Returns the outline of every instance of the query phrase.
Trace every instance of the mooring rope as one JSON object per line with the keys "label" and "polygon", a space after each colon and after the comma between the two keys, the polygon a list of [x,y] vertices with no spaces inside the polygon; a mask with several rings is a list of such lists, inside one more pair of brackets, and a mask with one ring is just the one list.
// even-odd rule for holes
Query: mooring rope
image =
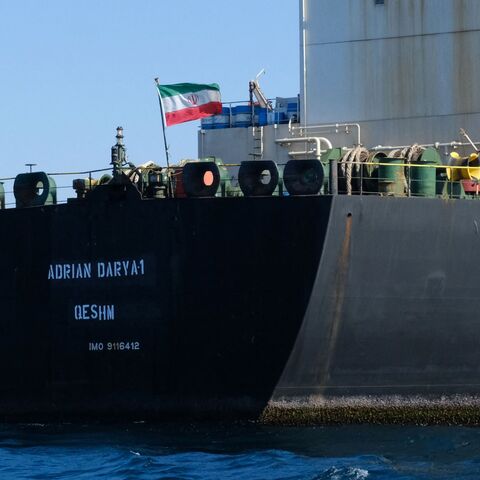
{"label": "mooring rope", "polygon": [[420,145],[416,143],[410,146],[409,146],[402,149],[392,150],[388,155],[389,158],[400,158],[405,159],[405,164],[409,165],[405,168],[404,183],[405,192],[410,196],[411,193],[410,188],[409,176],[410,172],[410,164],[418,160],[425,150],[425,147],[420,146]]}
{"label": "mooring rope", "polygon": [[341,159],[340,161],[341,169],[342,173],[346,180],[347,194],[350,195],[352,194],[352,172],[355,172],[356,174],[360,173],[362,167],[362,163],[367,162],[369,157],[369,151],[365,148],[361,146],[358,146],[351,149],[348,149]]}

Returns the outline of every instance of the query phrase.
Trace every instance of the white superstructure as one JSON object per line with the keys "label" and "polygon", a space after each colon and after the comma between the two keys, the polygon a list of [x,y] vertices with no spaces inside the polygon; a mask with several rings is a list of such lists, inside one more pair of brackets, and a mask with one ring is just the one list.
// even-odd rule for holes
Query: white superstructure
{"label": "white superstructure", "polygon": [[480,138],[480,0],[299,0],[300,7],[301,79],[301,97],[306,113],[306,123],[310,125],[347,121],[361,124],[363,142],[368,148],[379,144],[400,145],[459,139],[459,129],[463,127],[471,132],[473,137]]}
{"label": "white superstructure", "polygon": [[[316,158],[328,144],[318,140],[327,137],[335,147],[350,147],[359,143],[367,147],[460,142],[466,142],[459,132],[462,127],[475,139],[480,139],[480,0],[299,0],[300,35],[300,122],[251,128],[233,128],[201,130],[199,136],[199,157],[216,156],[229,163],[262,158],[282,163],[292,158]],[[283,139],[309,137],[309,142],[287,144]],[[447,160],[449,149],[447,145],[441,150]]]}

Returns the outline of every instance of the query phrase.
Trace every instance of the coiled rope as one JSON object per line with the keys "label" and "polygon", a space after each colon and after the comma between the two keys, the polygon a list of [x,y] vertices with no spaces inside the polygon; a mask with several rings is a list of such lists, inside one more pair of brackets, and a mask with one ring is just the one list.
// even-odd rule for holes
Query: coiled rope
{"label": "coiled rope", "polygon": [[351,149],[348,149],[341,159],[340,162],[341,170],[343,175],[346,180],[347,195],[352,195],[352,172],[355,172],[356,176],[360,173],[362,166],[361,164],[367,162],[369,157],[369,151],[365,148],[361,146],[356,147]]}
{"label": "coiled rope", "polygon": [[411,192],[410,189],[409,175],[410,169],[409,167],[411,163],[418,160],[425,150],[425,148],[416,143],[403,149],[393,150],[388,154],[388,158],[400,158],[405,159],[405,163],[409,166],[405,168],[404,184],[405,190],[410,197]]}

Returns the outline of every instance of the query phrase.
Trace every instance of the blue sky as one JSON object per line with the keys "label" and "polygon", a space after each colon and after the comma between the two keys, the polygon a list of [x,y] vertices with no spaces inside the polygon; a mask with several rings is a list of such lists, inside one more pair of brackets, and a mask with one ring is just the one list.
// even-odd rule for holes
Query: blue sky
{"label": "blue sky", "polygon": [[[117,124],[124,127],[130,162],[139,164],[149,160],[165,164],[158,105],[153,79],[158,75],[163,83],[190,82],[219,82],[224,101],[247,100],[248,82],[263,67],[267,72],[260,82],[268,97],[293,96],[299,92],[298,0],[211,0],[204,2],[189,0],[164,1],[88,0],[0,0],[0,177],[12,176],[26,170],[24,163],[38,163],[37,169],[47,171],[70,171],[108,167],[110,151]],[[196,156],[198,121],[168,128],[168,137],[173,161]]]}

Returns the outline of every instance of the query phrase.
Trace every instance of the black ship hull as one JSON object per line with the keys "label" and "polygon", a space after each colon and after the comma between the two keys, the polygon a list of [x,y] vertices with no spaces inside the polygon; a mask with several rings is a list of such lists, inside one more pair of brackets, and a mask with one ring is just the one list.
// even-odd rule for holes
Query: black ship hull
{"label": "black ship hull", "polygon": [[480,391],[480,321],[476,261],[480,244],[480,218],[477,201],[365,196],[316,196],[298,197],[232,198],[101,201],[86,200],[64,205],[1,211],[2,251],[0,346],[0,415],[3,419],[80,418],[170,418],[174,417],[247,418],[284,422],[363,421],[477,421],[477,397]]}

